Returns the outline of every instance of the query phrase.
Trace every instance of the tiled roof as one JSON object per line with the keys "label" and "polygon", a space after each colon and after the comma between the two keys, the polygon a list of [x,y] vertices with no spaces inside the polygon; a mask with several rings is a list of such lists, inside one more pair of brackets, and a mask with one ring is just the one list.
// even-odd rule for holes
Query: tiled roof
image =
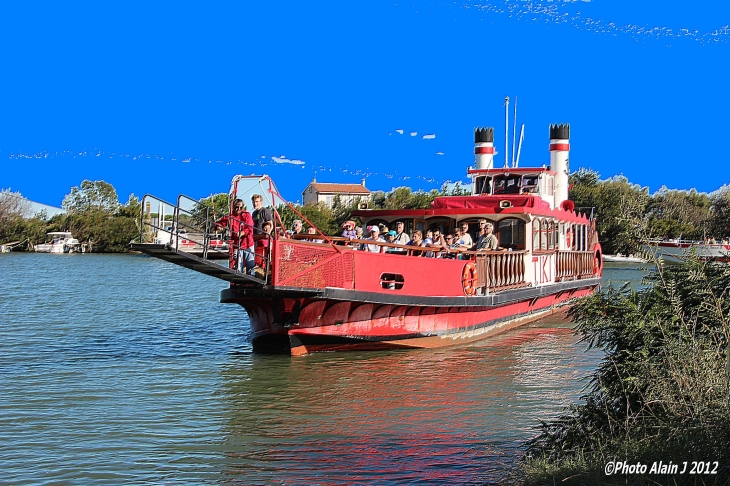
{"label": "tiled roof", "polygon": [[357,194],[370,194],[371,192],[361,184],[348,184],[326,183],[311,183],[310,186],[315,190],[321,194],[326,193],[334,193]]}

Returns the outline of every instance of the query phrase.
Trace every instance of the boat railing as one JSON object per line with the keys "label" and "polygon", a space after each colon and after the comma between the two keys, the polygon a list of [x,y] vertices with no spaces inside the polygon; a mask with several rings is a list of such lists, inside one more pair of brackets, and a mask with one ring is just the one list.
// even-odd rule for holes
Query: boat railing
{"label": "boat railing", "polygon": [[506,251],[482,252],[476,252],[475,259],[478,281],[478,287],[484,288],[484,293],[487,293],[525,286],[528,284],[525,279],[526,267],[525,260],[528,252],[524,250],[520,251]]}
{"label": "boat railing", "polygon": [[272,285],[306,288],[320,288],[329,287],[353,289],[355,280],[354,253],[363,245],[373,245],[387,249],[380,255],[391,255],[426,256],[430,252],[443,257],[450,254],[463,260],[474,262],[477,270],[477,286],[482,294],[526,286],[526,265],[527,251],[481,251],[455,250],[436,245],[428,247],[418,247],[370,240],[330,237],[335,244],[320,243],[306,240],[317,239],[316,235],[304,234],[272,240],[271,245],[276,258],[272,260]]}
{"label": "boat railing", "polygon": [[[142,224],[140,230],[140,243],[154,243],[159,241],[161,235],[167,235],[164,239],[167,245],[177,251],[190,252],[201,255],[203,259],[219,259],[228,254],[227,247],[222,244],[223,236],[213,231],[213,215],[210,208],[200,205],[198,201],[183,195],[178,198],[178,204],[171,203],[152,195],[146,194],[142,200]],[[157,208],[156,218],[151,211],[153,207]],[[188,210],[181,207],[184,202]]]}
{"label": "boat railing", "polygon": [[582,251],[560,250],[556,252],[556,281],[575,280],[585,278],[590,278],[595,276],[594,264],[595,262],[595,255],[593,251]]}

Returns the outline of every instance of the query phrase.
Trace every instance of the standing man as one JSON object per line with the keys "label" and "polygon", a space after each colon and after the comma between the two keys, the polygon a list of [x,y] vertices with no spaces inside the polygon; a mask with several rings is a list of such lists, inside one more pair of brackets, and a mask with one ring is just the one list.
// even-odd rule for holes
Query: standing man
{"label": "standing man", "polygon": [[243,201],[237,198],[233,202],[230,214],[226,215],[215,223],[215,230],[219,231],[225,227],[229,229],[229,267],[240,272],[244,272],[243,265],[245,261],[245,272],[250,273],[255,265],[254,256],[253,225],[253,221],[250,213],[245,211]]}
{"label": "standing man", "polygon": [[497,237],[493,233],[493,224],[486,222],[480,229],[480,235],[475,245],[475,250],[490,250],[495,251],[501,249],[499,246]]}
{"label": "standing man", "polygon": [[404,231],[404,223],[399,220],[396,224],[396,236],[394,240],[394,243],[403,245],[407,245],[411,239],[409,235]]}
{"label": "standing man", "polygon": [[252,216],[255,229],[255,234],[263,234],[263,223],[271,220],[273,225],[273,216],[271,210],[268,208],[263,206],[263,197],[259,194],[254,194],[252,197],[252,201],[254,209]]}

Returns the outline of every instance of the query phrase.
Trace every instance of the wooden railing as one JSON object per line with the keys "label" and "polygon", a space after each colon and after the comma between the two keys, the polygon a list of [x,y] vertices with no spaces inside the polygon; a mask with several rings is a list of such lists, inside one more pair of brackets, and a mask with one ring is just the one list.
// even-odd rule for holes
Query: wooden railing
{"label": "wooden railing", "polygon": [[478,287],[486,287],[486,292],[490,292],[494,291],[523,286],[527,284],[525,280],[525,261],[526,251],[499,251],[495,252],[476,252],[476,267],[478,275]]}
{"label": "wooden railing", "polygon": [[557,251],[556,260],[556,281],[567,280],[571,280],[594,277],[594,260],[595,256],[592,251],[561,251]]}

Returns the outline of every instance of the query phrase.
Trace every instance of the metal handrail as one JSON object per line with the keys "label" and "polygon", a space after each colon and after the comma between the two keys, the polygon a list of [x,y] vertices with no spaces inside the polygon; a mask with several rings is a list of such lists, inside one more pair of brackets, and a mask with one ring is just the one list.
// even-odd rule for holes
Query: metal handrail
{"label": "metal handrail", "polygon": [[[210,213],[210,208],[206,206],[205,216],[197,215],[192,211],[184,209],[179,205],[184,197],[195,204],[200,203],[189,196],[182,195],[178,196],[178,205],[146,193],[142,200],[142,224],[140,228],[140,242],[145,242],[145,231],[153,230],[157,233],[163,232],[171,235],[167,246],[178,251],[186,251],[180,248],[180,239],[192,241],[202,249],[203,260],[210,261],[209,256],[210,251],[220,254],[221,250],[211,248],[211,240],[225,238],[213,238],[219,234],[214,231],[214,225]],[[154,201],[162,205],[158,213],[157,224],[152,223],[146,216],[146,206]],[[237,256],[238,251],[242,249],[239,245],[234,244],[232,238],[227,238],[229,261],[232,254]],[[263,259],[265,280],[270,272],[270,262],[271,254],[267,255],[258,255]],[[172,219],[167,221],[161,209],[167,207],[171,208]],[[202,235],[202,242],[190,236],[192,235]],[[184,235],[180,234],[180,230],[186,230]],[[233,270],[238,272],[237,264]],[[167,230],[168,222],[171,229]],[[251,224],[246,227],[254,228]]]}

